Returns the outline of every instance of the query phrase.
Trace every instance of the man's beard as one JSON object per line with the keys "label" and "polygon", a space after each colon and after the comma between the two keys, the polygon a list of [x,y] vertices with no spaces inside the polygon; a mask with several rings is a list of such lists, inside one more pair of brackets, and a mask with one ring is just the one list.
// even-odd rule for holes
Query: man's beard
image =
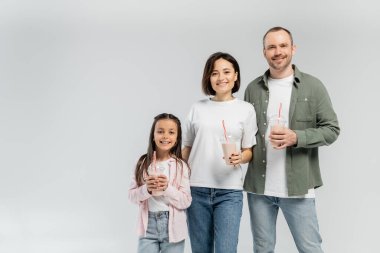
{"label": "man's beard", "polygon": [[281,64],[276,64],[276,63],[272,61],[272,58],[268,63],[270,66],[272,68],[279,71],[282,70],[284,70],[288,68],[291,63],[292,57],[290,56],[286,56],[288,57],[281,57],[282,60],[283,58],[283,62],[279,63]]}

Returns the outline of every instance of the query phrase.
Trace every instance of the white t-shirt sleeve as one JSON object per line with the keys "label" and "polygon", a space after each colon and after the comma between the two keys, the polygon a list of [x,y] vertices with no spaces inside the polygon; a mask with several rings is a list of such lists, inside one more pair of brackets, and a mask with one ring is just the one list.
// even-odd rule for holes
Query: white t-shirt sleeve
{"label": "white t-shirt sleeve", "polygon": [[251,104],[251,109],[248,114],[243,126],[244,128],[243,133],[242,144],[242,148],[249,148],[253,147],[256,143],[256,135],[258,128],[257,126],[256,113],[254,108]]}
{"label": "white t-shirt sleeve", "polygon": [[193,105],[190,110],[184,122],[183,133],[182,139],[183,145],[184,146],[192,147],[195,137],[195,132],[193,124],[194,109],[194,105]]}

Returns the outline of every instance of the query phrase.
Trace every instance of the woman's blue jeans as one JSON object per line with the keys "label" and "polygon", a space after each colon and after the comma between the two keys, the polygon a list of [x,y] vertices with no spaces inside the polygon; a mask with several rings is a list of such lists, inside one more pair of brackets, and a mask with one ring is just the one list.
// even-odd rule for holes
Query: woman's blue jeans
{"label": "woman's blue jeans", "polygon": [[323,253],[321,246],[322,241],[319,230],[314,198],[283,198],[247,193],[248,203],[250,213],[251,225],[254,243],[254,253],[273,253],[275,248],[276,238],[276,222],[279,208],[281,208],[283,214],[291,232],[297,248],[300,253]]}
{"label": "woman's blue jeans", "polygon": [[241,190],[233,190],[209,188],[197,187],[191,187],[192,201],[191,206],[187,209],[189,233],[190,237],[192,252],[195,253],[213,253],[214,251],[218,253],[237,253],[237,248],[239,231],[243,202],[243,194]]}

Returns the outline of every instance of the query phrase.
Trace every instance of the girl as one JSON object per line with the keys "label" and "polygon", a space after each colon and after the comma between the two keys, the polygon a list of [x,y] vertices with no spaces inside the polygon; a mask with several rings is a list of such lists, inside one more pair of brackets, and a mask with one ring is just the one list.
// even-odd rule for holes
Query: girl
{"label": "girl", "polygon": [[[192,170],[192,176],[190,181],[193,200],[187,211],[192,253],[211,253],[215,252],[232,253],[237,251],[238,236],[243,202],[243,181],[244,175],[240,164],[249,162],[252,157],[252,148],[256,143],[255,135],[257,130],[256,115],[253,105],[233,97],[233,93],[237,92],[240,87],[240,79],[239,66],[236,60],[229,54],[219,52],[210,56],[205,65],[202,82],[202,89],[204,93],[211,97],[197,102],[193,105],[188,115],[185,130],[183,156],[188,160]],[[236,142],[236,151],[223,159],[221,139],[231,144]]]}
{"label": "girl", "polygon": [[138,253],[152,253],[156,252],[169,253],[179,253],[184,251],[185,239],[187,236],[187,225],[185,209],[191,204],[191,200],[189,181],[189,169],[186,162],[182,159],[181,150],[182,135],[180,122],[178,118],[171,114],[163,113],[155,117],[151,128],[147,153],[141,156],[137,163],[133,179],[129,191],[129,199],[133,202],[139,205],[139,217],[138,232],[139,236]]}

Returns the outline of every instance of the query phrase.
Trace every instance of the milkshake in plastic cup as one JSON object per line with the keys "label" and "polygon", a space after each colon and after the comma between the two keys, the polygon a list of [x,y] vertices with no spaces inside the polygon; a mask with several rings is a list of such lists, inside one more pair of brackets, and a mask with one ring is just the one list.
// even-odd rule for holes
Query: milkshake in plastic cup
{"label": "milkshake in plastic cup", "polygon": [[280,117],[277,115],[272,115],[274,116],[270,117],[268,124],[268,127],[266,133],[266,138],[267,144],[270,142],[269,137],[270,133],[275,130],[275,131],[278,130],[284,129],[286,127],[287,121],[284,117],[280,116]]}
{"label": "milkshake in plastic cup", "polygon": [[[161,175],[165,175],[162,173],[165,168],[160,166],[158,166],[155,171],[151,171],[150,175],[155,176],[156,180],[158,180],[158,176]],[[163,191],[162,190],[156,191],[157,190],[152,190],[152,196],[159,196],[163,195]]]}
{"label": "milkshake in plastic cup", "polygon": [[221,138],[221,140],[222,146],[224,158],[227,165],[231,165],[229,158],[231,157],[232,153],[237,153],[237,150],[236,139],[235,139],[230,136],[228,136],[228,142],[225,137]]}

